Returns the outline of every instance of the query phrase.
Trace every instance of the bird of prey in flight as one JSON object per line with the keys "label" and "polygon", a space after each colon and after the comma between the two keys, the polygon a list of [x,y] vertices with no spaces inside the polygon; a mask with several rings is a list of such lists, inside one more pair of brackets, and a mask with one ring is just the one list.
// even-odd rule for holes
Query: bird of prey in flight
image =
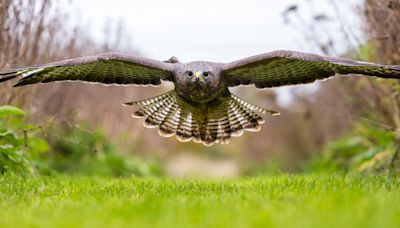
{"label": "bird of prey in flight", "polygon": [[326,57],[312,54],[290,51],[274,51],[226,63],[200,61],[181,63],[174,57],[166,61],[160,61],[118,53],[109,53],[72,59],[35,66],[11,70],[0,73],[0,82],[15,78],[21,79],[14,86],[20,86],[37,83],[44,83],[56,81],[82,81],[109,84],[160,85],[162,80],[174,82],[175,89],[167,93],[144,100],[125,103],[125,105],[139,105],[143,106],[132,116],[145,118],[144,125],[151,128],[156,126],[161,136],[169,137],[175,135],[181,141],[193,141],[207,145],[218,143],[227,144],[232,136],[239,136],[245,131],[258,131],[264,120],[258,113],[275,115],[279,113],[248,102],[230,93],[229,88],[241,85],[254,85],[258,89],[307,83],[337,75],[353,74],[400,79],[400,66],[376,64],[335,57]]}

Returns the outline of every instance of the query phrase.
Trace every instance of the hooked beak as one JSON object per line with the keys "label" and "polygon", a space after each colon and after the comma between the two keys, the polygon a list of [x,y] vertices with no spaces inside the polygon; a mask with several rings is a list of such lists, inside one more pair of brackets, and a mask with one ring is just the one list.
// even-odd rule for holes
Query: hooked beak
{"label": "hooked beak", "polygon": [[203,72],[197,71],[195,73],[194,71],[194,76],[192,80],[193,81],[198,82],[205,83],[205,81],[203,77],[202,76],[201,77],[202,73]]}

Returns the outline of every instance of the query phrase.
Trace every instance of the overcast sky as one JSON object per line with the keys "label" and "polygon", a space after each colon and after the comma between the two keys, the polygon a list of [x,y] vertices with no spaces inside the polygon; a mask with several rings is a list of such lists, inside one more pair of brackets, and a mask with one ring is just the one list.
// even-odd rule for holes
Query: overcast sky
{"label": "overcast sky", "polygon": [[[173,55],[183,62],[202,60],[226,62],[261,53],[280,49],[304,51],[316,53],[318,49],[313,47],[304,38],[300,31],[284,23],[282,14],[289,5],[297,4],[304,18],[312,18],[311,12],[324,13],[328,15],[334,14],[334,10],[329,2],[336,1],[338,6],[341,18],[351,25],[348,29],[358,32],[360,28],[356,7],[364,0],[202,0],[117,0],[81,0],[68,5],[71,11],[78,12],[75,23],[89,24],[91,30],[87,32],[95,39],[101,41],[108,38],[104,36],[104,28],[109,20],[115,22],[121,21],[130,37],[123,40],[139,50],[143,56],[160,60],[165,60]],[[339,23],[326,23],[327,30],[334,33],[319,34],[326,37],[338,36],[333,39],[340,44],[342,32],[339,32]],[[282,104],[290,104],[291,96],[289,92],[293,87],[281,87],[275,90],[278,94],[278,101]],[[314,91],[319,87],[315,83],[307,86],[306,92]],[[339,45],[338,54],[346,50],[345,46]],[[315,4],[307,4],[311,1]]]}
{"label": "overcast sky", "polygon": [[[116,21],[121,20],[131,36],[128,41],[146,56],[162,60],[167,59],[173,55],[184,61],[207,60],[225,62],[252,55],[278,49],[284,49],[308,51],[314,51],[304,41],[298,31],[283,23],[282,13],[289,5],[298,4],[302,13],[308,14],[312,11],[329,13],[333,12],[328,2],[333,0],[315,0],[315,10],[311,9],[305,0],[203,0],[199,1],[189,0],[148,0],[144,1],[134,0],[86,0],[76,1],[70,8],[79,12],[79,21],[92,24],[90,33],[99,40],[103,39],[104,28],[108,20]],[[351,20],[355,17],[354,5],[363,0],[336,0],[341,7],[342,14]]]}

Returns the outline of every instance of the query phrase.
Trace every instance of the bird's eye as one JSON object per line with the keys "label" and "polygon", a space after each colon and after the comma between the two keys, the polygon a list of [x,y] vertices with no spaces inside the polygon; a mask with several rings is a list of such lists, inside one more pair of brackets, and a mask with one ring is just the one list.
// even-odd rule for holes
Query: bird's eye
{"label": "bird's eye", "polygon": [[186,72],[188,76],[192,76],[193,74],[193,72],[192,71],[188,71]]}
{"label": "bird's eye", "polygon": [[209,76],[209,73],[207,72],[203,72],[203,76],[205,77]]}

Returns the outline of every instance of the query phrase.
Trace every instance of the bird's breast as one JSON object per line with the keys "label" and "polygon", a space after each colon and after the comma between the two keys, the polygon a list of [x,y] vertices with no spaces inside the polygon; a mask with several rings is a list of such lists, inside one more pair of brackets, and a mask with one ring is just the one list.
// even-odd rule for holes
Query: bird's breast
{"label": "bird's breast", "polygon": [[191,101],[195,102],[202,103],[209,101],[211,96],[213,95],[213,92],[211,90],[204,86],[200,85],[192,84],[189,88],[187,92],[188,97]]}

